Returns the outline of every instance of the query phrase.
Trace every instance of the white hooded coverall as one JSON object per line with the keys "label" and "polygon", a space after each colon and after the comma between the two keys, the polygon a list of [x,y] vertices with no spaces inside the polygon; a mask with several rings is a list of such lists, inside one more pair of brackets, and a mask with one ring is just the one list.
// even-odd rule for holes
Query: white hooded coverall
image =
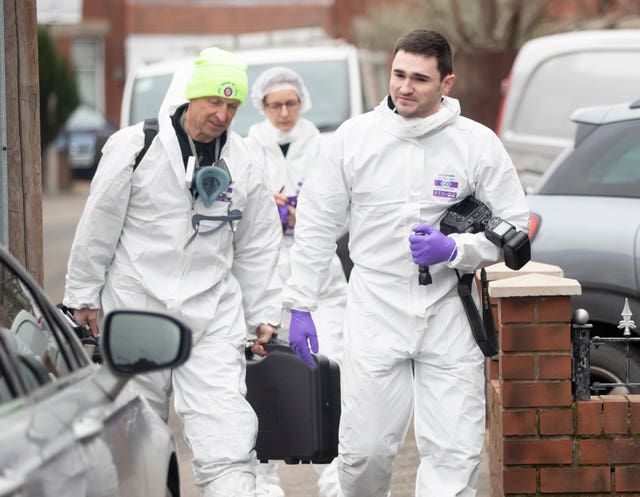
{"label": "white hooded coverall", "polygon": [[[185,437],[193,452],[193,463],[197,485],[202,488],[206,497],[246,497],[254,494],[256,462],[254,448],[257,431],[257,419],[246,398],[244,347],[248,329],[254,329],[261,323],[279,323],[281,311],[280,284],[276,268],[281,236],[276,207],[262,170],[238,135],[230,131],[221,155],[230,170],[233,184],[207,209],[200,200],[195,201],[185,183],[185,166],[177,137],[168,112],[160,111],[159,132],[136,170],[131,169],[135,156],[143,147],[142,123],[118,131],[106,143],[77,232],[69,258],[64,304],[73,308],[101,308],[103,312],[126,308],[167,312],[185,322],[194,333],[191,356],[184,365],[174,370],[135,377],[130,384],[143,393],[157,413],[167,420],[169,396],[173,390],[175,410],[183,421]],[[242,219],[232,226],[226,221],[216,233],[202,233],[219,225],[220,221],[201,221],[199,234],[187,245],[193,233],[192,214],[225,215],[230,208],[242,210]]]}
{"label": "white hooded coverall", "polygon": [[406,434],[412,413],[420,461],[416,484],[416,497],[474,497],[485,425],[484,358],[473,337],[456,288],[455,267],[463,274],[497,261],[502,252],[481,234],[453,234],[458,250],[455,260],[431,266],[432,285],[419,286],[417,266],[412,260],[408,239],[412,227],[422,222],[438,227],[446,209],[471,194],[488,205],[494,215],[512,222],[520,231],[528,231],[528,212],[524,193],[511,161],[497,136],[486,127],[461,116],[458,101],[444,96],[438,112],[425,118],[404,118],[390,110],[386,98],[374,111],[348,120],[337,130],[322,167],[315,169],[302,188],[297,211],[296,242],[291,250],[292,275],[283,288],[284,306],[300,310],[314,310],[321,281],[335,250],[335,228],[349,218],[350,252],[354,265],[349,282],[342,377],[343,397],[340,430],[340,482],[345,497],[387,497],[393,460]]}
{"label": "white hooded coverall", "polygon": [[[267,177],[272,191],[279,191],[288,196],[297,196],[307,176],[314,167],[322,166],[319,162],[325,141],[314,124],[305,118],[299,118],[293,129],[286,134],[277,128],[268,120],[252,125],[249,130],[246,142],[249,147],[260,159],[266,170]],[[332,257],[328,273],[318,296],[317,309],[312,312],[318,335],[319,343],[323,354],[340,363],[342,358],[342,338],[347,286],[346,278],[339,258],[337,254]],[[278,270],[281,280],[286,281],[290,274],[290,261],[289,250],[294,240],[294,232],[286,232],[282,239]],[[286,137],[286,142],[290,144],[285,157],[278,143],[285,139],[281,137]]]}

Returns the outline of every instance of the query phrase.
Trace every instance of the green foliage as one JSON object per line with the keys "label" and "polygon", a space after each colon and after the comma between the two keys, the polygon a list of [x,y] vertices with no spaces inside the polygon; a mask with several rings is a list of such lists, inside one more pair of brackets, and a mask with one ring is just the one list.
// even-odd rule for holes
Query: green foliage
{"label": "green foliage", "polygon": [[78,105],[80,101],[78,88],[74,72],[67,59],[57,52],[53,41],[47,30],[40,28],[38,32],[39,75],[40,97],[40,116],[41,150],[45,149],[58,135],[67,119]]}

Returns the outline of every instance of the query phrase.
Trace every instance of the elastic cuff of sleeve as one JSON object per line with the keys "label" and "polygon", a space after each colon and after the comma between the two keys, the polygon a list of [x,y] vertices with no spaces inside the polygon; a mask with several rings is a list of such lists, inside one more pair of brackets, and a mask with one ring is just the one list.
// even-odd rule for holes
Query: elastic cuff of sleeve
{"label": "elastic cuff of sleeve", "polygon": [[456,258],[457,254],[457,246],[454,241],[453,249],[448,259],[448,262],[452,262]]}

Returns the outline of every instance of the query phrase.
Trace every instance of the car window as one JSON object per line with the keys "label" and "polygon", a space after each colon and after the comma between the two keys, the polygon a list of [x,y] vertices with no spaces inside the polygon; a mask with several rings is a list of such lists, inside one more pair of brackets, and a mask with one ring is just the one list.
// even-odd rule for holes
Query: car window
{"label": "car window", "polygon": [[[8,367],[22,381],[22,389],[30,391],[49,383],[54,382],[68,374],[78,363],[82,364],[82,360],[78,355],[77,346],[59,329],[54,333],[56,323],[52,324],[46,313],[28,286],[13,269],[0,260],[0,335],[1,345],[5,354],[1,355],[5,372]],[[0,380],[0,396],[10,380],[5,373]]]}
{"label": "car window", "polygon": [[571,153],[565,159],[549,177],[539,191],[543,194],[580,195],[613,196],[640,198],[640,120],[621,122],[600,126]]}
{"label": "car window", "polygon": [[[640,73],[640,53],[602,50],[567,54],[550,59],[539,66],[531,77],[522,93],[522,98],[514,112],[513,128],[517,133],[565,138],[571,138],[576,126],[569,118],[572,111],[579,107],[612,103],[612,82],[615,82],[615,93],[617,102],[637,98]],[[558,91],[559,86],[569,91]]]}
{"label": "car window", "polygon": [[[304,81],[309,93],[311,101],[311,109],[302,116],[314,123],[320,131],[334,131],[345,120],[349,117],[351,104],[349,94],[348,64],[346,60],[317,60],[313,61],[291,61],[284,64],[253,64],[248,66],[249,89],[253,84],[258,76],[265,70],[276,65],[284,65],[298,73]],[[266,119],[261,115],[248,98],[238,111],[232,123],[232,129],[241,135],[246,136],[251,125]]]}
{"label": "car window", "polygon": [[160,106],[173,78],[173,73],[168,74],[161,74],[144,77],[137,79],[132,90],[131,104],[129,120],[129,124],[134,124],[140,122],[149,117],[155,117],[158,113]]}

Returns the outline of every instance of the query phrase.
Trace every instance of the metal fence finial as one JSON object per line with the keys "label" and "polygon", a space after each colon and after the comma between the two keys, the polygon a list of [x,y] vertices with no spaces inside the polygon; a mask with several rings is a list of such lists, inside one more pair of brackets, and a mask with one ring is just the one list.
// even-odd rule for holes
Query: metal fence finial
{"label": "metal fence finial", "polygon": [[636,328],[635,322],[629,318],[633,315],[628,302],[628,298],[625,298],[625,303],[621,315],[624,318],[619,322],[618,329],[624,329],[623,336],[631,336],[631,330]]}

